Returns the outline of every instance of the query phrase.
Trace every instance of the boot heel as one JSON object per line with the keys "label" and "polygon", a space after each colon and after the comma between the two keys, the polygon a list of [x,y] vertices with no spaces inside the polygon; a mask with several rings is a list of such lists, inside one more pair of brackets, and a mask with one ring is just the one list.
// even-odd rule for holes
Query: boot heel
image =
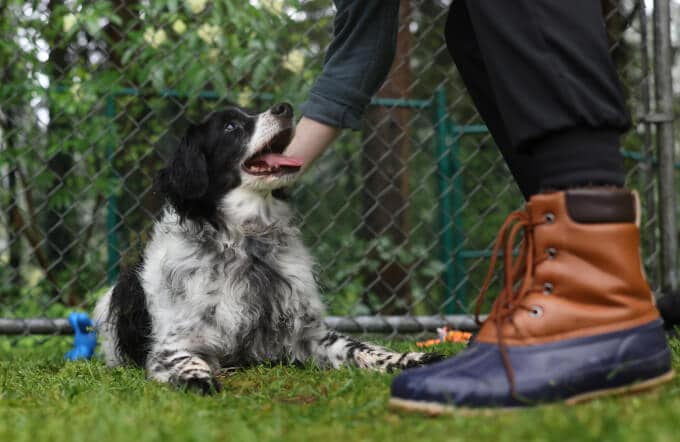
{"label": "boot heel", "polygon": [[655,390],[662,384],[672,381],[675,376],[674,370],[670,370],[670,371],[660,376],[633,384],[621,387],[595,391],[575,396],[565,400],[566,405],[575,405],[597,399],[601,397],[630,395],[645,392],[651,392]]}

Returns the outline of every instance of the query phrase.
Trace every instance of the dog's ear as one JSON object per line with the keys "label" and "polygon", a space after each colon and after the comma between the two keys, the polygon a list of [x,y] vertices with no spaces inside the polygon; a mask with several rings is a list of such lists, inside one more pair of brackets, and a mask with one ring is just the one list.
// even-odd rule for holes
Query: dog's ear
{"label": "dog's ear", "polygon": [[209,183],[208,179],[207,164],[205,156],[195,144],[191,142],[191,137],[185,136],[181,142],[169,166],[161,171],[158,178],[161,191],[166,195],[172,197],[173,200],[185,201],[199,199],[207,193]]}

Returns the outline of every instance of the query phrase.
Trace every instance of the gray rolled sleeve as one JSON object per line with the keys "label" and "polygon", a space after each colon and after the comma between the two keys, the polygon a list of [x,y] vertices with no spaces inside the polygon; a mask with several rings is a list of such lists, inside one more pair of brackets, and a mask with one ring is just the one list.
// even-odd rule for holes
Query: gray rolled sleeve
{"label": "gray rolled sleeve", "polygon": [[374,93],[379,89],[389,72],[395,53],[399,22],[399,0],[334,0],[337,12],[334,22],[334,38],[327,51],[322,72],[312,87],[308,100],[301,106],[302,114],[306,117],[331,126],[359,130],[362,115]]}

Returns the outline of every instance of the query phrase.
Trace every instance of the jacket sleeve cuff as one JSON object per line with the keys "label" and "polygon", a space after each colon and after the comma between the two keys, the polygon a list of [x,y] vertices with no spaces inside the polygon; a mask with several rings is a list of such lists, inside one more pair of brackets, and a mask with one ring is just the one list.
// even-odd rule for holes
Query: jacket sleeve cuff
{"label": "jacket sleeve cuff", "polygon": [[363,112],[370,102],[370,96],[356,89],[351,88],[337,81],[322,76],[317,81],[311,91],[308,99],[301,107],[302,114],[306,117],[324,124],[343,129],[347,128],[358,131],[361,127],[361,120]]}

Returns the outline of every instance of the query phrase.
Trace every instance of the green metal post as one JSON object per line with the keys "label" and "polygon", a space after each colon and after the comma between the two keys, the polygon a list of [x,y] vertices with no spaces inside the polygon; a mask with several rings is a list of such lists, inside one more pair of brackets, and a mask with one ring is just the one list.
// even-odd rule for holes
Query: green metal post
{"label": "green metal post", "polygon": [[446,309],[448,314],[455,311],[455,304],[456,272],[453,254],[455,246],[455,235],[452,216],[454,211],[452,194],[451,190],[452,164],[447,141],[448,131],[447,102],[446,90],[441,86],[435,90],[434,122],[435,126],[435,136],[437,159],[437,174],[439,193],[439,214],[440,228],[442,232],[441,237],[440,251],[441,261],[447,265],[444,277],[446,288],[446,293],[445,297],[450,299]]}
{"label": "green metal post", "polygon": [[[108,283],[113,284],[118,276],[120,257],[117,232],[118,217],[117,212],[117,189],[113,189],[108,197],[107,210],[107,253],[108,257],[107,268]],[[112,95],[108,95],[106,100],[105,113],[110,121],[110,130],[114,132],[107,142],[105,150],[106,157],[110,170],[110,177],[115,178],[117,174],[114,172],[113,155],[114,148],[113,143],[115,132],[115,125],[116,109],[115,100]]]}

